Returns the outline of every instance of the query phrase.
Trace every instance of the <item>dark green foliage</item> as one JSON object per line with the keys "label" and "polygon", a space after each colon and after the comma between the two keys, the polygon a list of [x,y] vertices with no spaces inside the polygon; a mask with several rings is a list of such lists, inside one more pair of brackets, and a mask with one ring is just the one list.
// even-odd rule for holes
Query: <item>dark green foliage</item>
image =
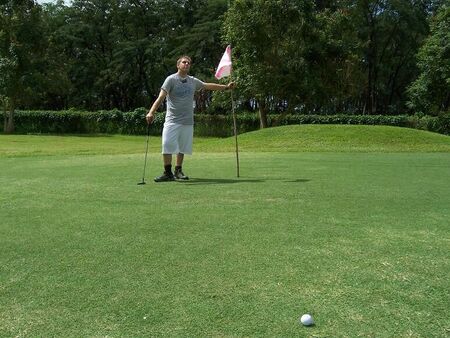
{"label": "dark green foliage", "polygon": [[[16,115],[17,131],[24,133],[45,133],[68,134],[94,134],[98,133],[113,134],[146,134],[146,128],[145,118],[146,111],[143,109],[137,109],[131,112],[124,113],[118,110],[92,112],[78,111],[17,111]],[[160,115],[155,122],[155,126],[162,126],[162,116]],[[158,132],[158,127],[153,129]]]}
{"label": "dark green foliage", "polygon": [[215,69],[214,69],[221,57],[224,49],[221,39],[220,32],[223,21],[223,17],[227,10],[227,0],[210,0],[206,1],[193,1],[196,5],[189,23],[185,26],[180,34],[174,40],[174,45],[169,55],[175,59],[182,55],[189,55],[193,60],[193,71],[197,77],[207,80],[212,80],[214,77]]}
{"label": "dark green foliage", "polygon": [[406,127],[424,130],[450,135],[450,115],[438,117],[410,115],[396,115],[392,116],[384,115],[353,115],[341,114],[339,115],[288,115],[284,116],[276,115],[272,115],[270,121],[271,126],[302,124],[338,124],[361,125],[386,125],[391,126]]}
{"label": "dark green foliage", "polygon": [[[44,133],[67,134],[126,134],[145,135],[147,126],[145,120],[147,110],[142,107],[130,112],[122,112],[118,110],[91,112],[68,110],[70,111],[16,111],[16,128],[18,133]],[[450,135],[450,115],[436,117],[413,115],[396,115],[392,116],[382,115],[350,115],[346,114],[330,115],[290,115],[268,114],[268,127],[276,126],[302,124],[338,124],[361,125],[384,125],[415,128]],[[225,115],[196,114],[195,119],[195,134],[199,136],[206,136],[225,137],[233,135],[233,123],[231,114]],[[253,112],[242,112],[237,115],[238,132],[242,133],[259,129],[259,116]],[[151,129],[151,135],[161,135],[164,120],[164,113],[158,113]]]}
{"label": "dark green foliage", "polygon": [[4,131],[11,134],[14,130],[14,112],[16,108],[22,106],[33,105],[39,102],[39,97],[33,91],[42,85],[43,81],[42,69],[46,66],[43,54],[46,44],[44,37],[43,23],[40,6],[37,6],[34,1],[28,0],[23,1],[4,1],[0,2],[0,107],[3,108],[4,120]]}
{"label": "dark green foliage", "polygon": [[433,12],[436,1],[406,1],[402,0],[376,1],[355,1],[347,0],[336,2],[318,1],[314,4],[310,1],[264,1],[236,0],[228,11],[224,25],[227,41],[234,45],[237,68],[236,72],[244,94],[258,99],[262,120],[269,99],[284,100],[288,101],[287,110],[295,110],[307,114],[312,112],[334,114],[344,111],[356,114],[392,114],[396,112],[407,113],[405,90],[418,73],[414,57],[428,32],[428,19]]}
{"label": "dark green foliage", "polygon": [[[233,49],[233,79],[238,83],[235,98],[240,110],[259,111],[259,126],[271,126],[272,114],[321,114],[334,115],[343,112],[353,115],[412,114],[416,113],[436,115],[448,112],[450,87],[448,72],[448,1],[440,0],[333,1],[245,0],[147,0],[143,1],[79,0],[41,5],[31,1],[5,1],[0,4],[0,101],[11,123],[14,110],[65,110],[69,109],[93,111],[108,110],[132,111],[138,107],[150,107],[167,75],[176,71],[175,60],[181,53],[193,56],[192,74],[207,82],[217,81],[212,76],[226,44],[231,44]],[[217,115],[226,114],[230,106],[229,94],[203,91],[196,98],[196,113]],[[109,130],[104,125],[92,130]]]}
{"label": "dark green foliage", "polygon": [[139,1],[91,0],[73,0],[69,6],[59,5],[44,5],[45,17],[49,25],[47,34],[50,42],[49,60],[58,59],[59,63],[50,63],[50,74],[61,74],[60,78],[54,76],[53,88],[36,88],[42,95],[41,103],[30,106],[21,106],[22,109],[38,108],[55,110],[73,107],[84,110],[117,109],[124,111],[150,105],[157,95],[164,79],[167,75],[176,71],[176,61],[178,54],[188,54],[193,56],[195,66],[192,70],[194,74],[211,77],[214,73],[213,68],[219,57],[222,49],[220,38],[221,17],[226,10],[226,0],[208,1],[199,0],[193,1],[153,0]]}
{"label": "dark green foliage", "polygon": [[289,100],[292,109],[299,103],[307,104],[309,94],[316,89],[313,79],[317,76],[313,64],[315,51],[314,40],[318,39],[317,26],[313,9],[313,4],[309,1],[287,1],[242,0],[235,1],[229,10],[224,24],[225,30],[225,37],[233,46],[236,59],[236,77],[240,85],[240,89],[246,97],[255,97],[258,103],[261,127],[267,127],[267,116],[269,109],[268,98],[273,97],[278,100]]}
{"label": "dark green foliage", "polygon": [[421,71],[420,75],[416,81],[412,83],[409,89],[410,100],[409,105],[414,109],[419,112],[436,115],[442,112],[450,112],[450,6],[443,6],[432,21],[431,26],[431,34],[421,48],[418,54],[418,64]]}

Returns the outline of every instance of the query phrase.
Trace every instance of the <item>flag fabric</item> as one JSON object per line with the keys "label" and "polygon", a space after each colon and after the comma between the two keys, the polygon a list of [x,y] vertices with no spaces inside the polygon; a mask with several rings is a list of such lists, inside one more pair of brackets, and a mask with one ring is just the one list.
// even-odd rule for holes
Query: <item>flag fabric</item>
{"label": "flag fabric", "polygon": [[214,76],[218,79],[228,76],[231,74],[232,67],[231,54],[231,47],[232,46],[228,45],[225,51],[217,68],[217,70]]}

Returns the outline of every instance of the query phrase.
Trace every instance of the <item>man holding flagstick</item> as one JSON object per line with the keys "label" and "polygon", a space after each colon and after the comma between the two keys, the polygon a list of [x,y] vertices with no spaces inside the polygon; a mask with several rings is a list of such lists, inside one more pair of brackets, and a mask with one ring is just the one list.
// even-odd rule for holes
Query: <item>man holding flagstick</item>
{"label": "man holding flagstick", "polygon": [[[190,179],[183,173],[182,167],[185,154],[192,154],[193,132],[194,116],[193,118],[194,104],[193,106],[195,92],[202,89],[211,90],[226,90],[234,88],[235,84],[231,82],[226,85],[211,83],[206,83],[192,76],[188,76],[192,61],[190,57],[186,56],[182,56],[177,61],[177,73],[171,75],[166,78],[162,86],[158,97],[151,107],[146,117],[147,123],[149,124],[153,123],[155,114],[162,102],[167,98],[167,109],[162,136],[162,148],[164,171],[162,175],[154,179],[155,182],[162,182],[178,180],[186,180]],[[176,164],[174,173],[172,173],[172,155],[176,153]]]}

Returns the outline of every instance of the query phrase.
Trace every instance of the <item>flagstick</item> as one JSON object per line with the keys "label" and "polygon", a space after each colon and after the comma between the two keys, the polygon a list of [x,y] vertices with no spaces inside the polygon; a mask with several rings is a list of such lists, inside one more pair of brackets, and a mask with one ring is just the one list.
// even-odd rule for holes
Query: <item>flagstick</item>
{"label": "flagstick", "polygon": [[237,131],[237,127],[236,116],[234,107],[233,90],[232,88],[231,90],[232,109],[233,122],[234,126],[235,145],[236,151],[236,159],[237,171],[237,175],[238,179],[240,177],[239,172],[239,159],[238,144]]}
{"label": "flagstick", "polygon": [[[230,76],[230,83],[232,82],[231,59],[231,45],[228,45],[222,57],[216,72],[215,77],[220,80],[223,76]],[[234,127],[235,142],[236,150],[237,175],[239,179],[239,157],[238,150],[237,129],[237,125],[236,118],[234,101],[233,94],[233,89],[231,88],[232,112]]]}

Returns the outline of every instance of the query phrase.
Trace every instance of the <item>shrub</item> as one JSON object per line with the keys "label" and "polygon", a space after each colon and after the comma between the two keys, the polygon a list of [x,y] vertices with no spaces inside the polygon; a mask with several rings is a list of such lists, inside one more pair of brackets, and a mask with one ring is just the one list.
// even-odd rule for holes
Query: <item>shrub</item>
{"label": "shrub", "polygon": [[[90,112],[72,110],[62,111],[17,111],[15,115],[16,132],[22,133],[87,134],[127,134],[142,135],[146,134],[147,127],[145,116],[148,111],[144,108],[138,108],[131,112],[122,112],[118,110]],[[299,124],[346,124],[369,125],[385,125],[414,128],[450,135],[450,115],[433,116],[421,115],[399,115],[395,116],[379,115],[348,115],[344,114],[330,115],[292,115],[270,114],[268,118],[268,126],[277,126]],[[225,137],[233,135],[233,121],[232,114],[226,115],[195,115],[195,135],[200,136],[208,136]],[[258,114],[254,112],[240,112],[237,116],[237,122],[238,134],[259,129],[259,121]],[[164,113],[158,113],[150,130],[151,135],[161,135],[164,121]]]}

